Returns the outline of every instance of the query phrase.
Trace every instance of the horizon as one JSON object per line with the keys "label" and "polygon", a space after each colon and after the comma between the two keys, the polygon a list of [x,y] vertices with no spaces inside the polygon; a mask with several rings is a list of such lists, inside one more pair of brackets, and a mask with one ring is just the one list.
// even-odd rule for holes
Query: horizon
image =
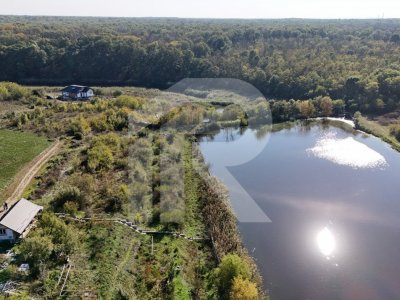
{"label": "horizon", "polygon": [[64,18],[88,18],[121,19],[169,19],[192,20],[246,20],[251,21],[274,20],[309,20],[322,21],[326,20],[337,21],[351,21],[374,20],[378,21],[383,20],[400,20],[400,17],[388,17],[352,18],[323,18],[301,17],[271,17],[259,18],[237,17],[185,17],[163,16],[109,16],[103,15],[99,16],[91,15],[37,15],[31,14],[32,15],[23,14],[0,14],[0,17],[23,17]]}
{"label": "horizon", "polygon": [[101,17],[110,18],[114,17],[129,18],[170,18],[193,19],[309,19],[328,20],[379,19],[400,19],[400,3],[389,0],[378,1],[374,0],[327,0],[323,1],[313,0],[298,1],[294,0],[252,0],[232,2],[225,0],[214,1],[210,0],[205,0],[201,2],[193,1],[171,0],[167,3],[161,0],[151,0],[145,3],[136,1],[124,0],[115,0],[111,3],[106,0],[70,0],[56,3],[52,0],[38,0],[33,3],[28,0],[15,0],[0,7],[0,15],[27,16],[82,17]]}

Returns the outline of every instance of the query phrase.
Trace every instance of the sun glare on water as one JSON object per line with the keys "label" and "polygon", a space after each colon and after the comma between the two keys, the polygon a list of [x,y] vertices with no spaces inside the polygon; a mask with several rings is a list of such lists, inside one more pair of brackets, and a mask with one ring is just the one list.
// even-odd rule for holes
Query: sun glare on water
{"label": "sun glare on water", "polygon": [[336,248],[336,241],[334,236],[330,230],[326,227],[325,226],[317,235],[316,240],[319,251],[325,256],[328,257],[332,256]]}
{"label": "sun glare on water", "polygon": [[384,157],[379,153],[370,148],[366,145],[357,141],[352,137],[342,139],[338,138],[334,135],[327,135],[317,141],[316,145],[313,148],[307,149],[307,154],[308,153],[320,158],[325,159],[337,164],[351,167],[356,169],[361,168],[383,168],[388,165]]}

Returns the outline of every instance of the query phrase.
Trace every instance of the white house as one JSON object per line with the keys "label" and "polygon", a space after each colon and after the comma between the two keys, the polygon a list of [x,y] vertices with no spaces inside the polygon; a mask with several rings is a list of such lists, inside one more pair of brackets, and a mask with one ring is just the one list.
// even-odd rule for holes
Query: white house
{"label": "white house", "polygon": [[93,89],[87,86],[71,85],[70,85],[61,90],[62,94],[61,98],[65,100],[71,99],[74,100],[85,100],[89,99],[94,96],[94,92]]}
{"label": "white house", "polygon": [[21,199],[12,207],[8,211],[2,218],[0,221],[0,241],[8,241],[12,242],[22,236],[23,237],[26,235],[37,214],[43,210],[43,207],[35,204],[25,199]]}

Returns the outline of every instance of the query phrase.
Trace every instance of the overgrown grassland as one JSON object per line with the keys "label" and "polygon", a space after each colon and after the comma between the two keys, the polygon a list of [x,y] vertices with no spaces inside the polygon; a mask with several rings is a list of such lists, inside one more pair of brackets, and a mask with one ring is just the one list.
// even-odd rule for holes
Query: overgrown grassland
{"label": "overgrown grassland", "polygon": [[400,151],[400,143],[391,133],[391,129],[390,124],[383,124],[383,123],[373,119],[370,119],[366,117],[359,117],[359,121],[358,125],[359,129],[360,129],[377,137],[381,139],[391,145],[395,150]]}
{"label": "overgrown grassland", "polygon": [[0,130],[0,192],[4,191],[5,187],[20,170],[28,163],[50,145],[49,141],[45,137],[40,137],[32,133],[7,130]]}

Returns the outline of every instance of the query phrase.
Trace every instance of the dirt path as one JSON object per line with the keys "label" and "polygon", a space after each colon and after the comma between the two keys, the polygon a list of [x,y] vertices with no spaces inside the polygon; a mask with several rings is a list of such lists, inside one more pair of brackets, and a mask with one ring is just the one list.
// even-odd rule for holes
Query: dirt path
{"label": "dirt path", "polygon": [[60,218],[65,218],[79,222],[84,223],[91,221],[106,222],[113,222],[119,224],[124,225],[136,232],[145,235],[149,235],[156,234],[169,235],[177,238],[184,239],[191,241],[210,240],[208,237],[195,237],[187,236],[186,234],[178,232],[166,231],[146,230],[139,227],[128,220],[124,219],[114,218],[79,218],[63,213],[55,213]]}
{"label": "dirt path", "polygon": [[29,184],[47,161],[58,151],[62,143],[58,140],[46,149],[34,159],[17,174],[14,179],[12,184],[6,189],[6,192],[11,193],[5,202],[9,208],[17,201],[22,197],[24,191],[28,186]]}

